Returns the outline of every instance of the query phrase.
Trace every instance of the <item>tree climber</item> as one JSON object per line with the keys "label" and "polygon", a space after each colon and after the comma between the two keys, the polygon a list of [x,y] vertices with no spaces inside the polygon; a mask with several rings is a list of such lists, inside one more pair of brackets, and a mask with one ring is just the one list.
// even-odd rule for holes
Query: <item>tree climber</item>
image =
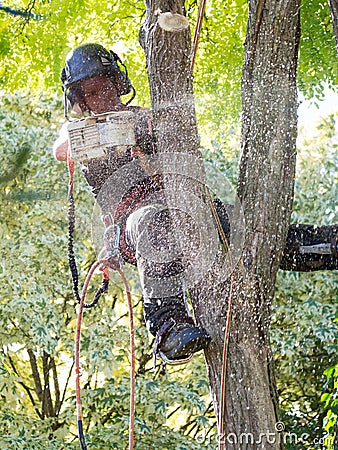
{"label": "tree climber", "polygon": [[[148,329],[155,337],[155,352],[159,353],[164,361],[170,363],[181,363],[189,360],[192,354],[206,347],[209,341],[206,331],[195,325],[186,305],[186,289],[184,271],[185,264],[175,237],[177,224],[182,222],[174,219],[177,212],[170,211],[164,200],[162,178],[157,174],[152,174],[147,167],[147,157],[156,154],[156,145],[151,126],[151,115],[148,110],[130,106],[123,104],[120,97],[134,91],[126,71],[120,70],[121,62],[118,56],[97,44],[84,44],[69,53],[61,75],[66,117],[69,105],[78,114],[98,115],[109,112],[131,112],[134,120],[136,142],[132,145],[120,147],[120,151],[109,149],[102,155],[92,158],[85,154],[80,160],[82,171],[100,207],[108,236],[113,224],[118,224],[120,231],[119,252],[124,260],[137,266],[143,293],[145,318]],[[338,226],[322,227],[298,224],[290,226],[280,269],[298,271],[331,270],[338,268],[337,241]],[[54,157],[60,161],[65,161],[69,150],[67,122],[54,145]],[[215,204],[226,237],[230,238],[230,226],[227,209],[217,198]],[[175,257],[159,261],[139,250],[147,247],[150,240],[152,247],[167,254],[174,253]],[[171,287],[164,283],[156,284],[158,280],[174,280]],[[187,238],[192,234],[188,225]]]}
{"label": "tree climber", "polygon": [[[320,226],[309,224],[291,224],[288,231],[287,238],[280,265],[280,269],[289,271],[308,272],[322,270],[338,270],[338,224],[327,226]],[[216,199],[214,202],[225,235],[229,240],[231,227],[227,212],[232,207],[228,204],[226,210],[220,200]]]}
{"label": "tree climber", "polygon": [[[177,223],[166,205],[162,191],[161,178],[157,175],[150,175],[146,168],[146,155],[153,155],[156,151],[155,141],[151,128],[151,115],[148,110],[123,104],[120,97],[134,91],[126,70],[122,71],[120,57],[97,44],[85,44],[68,53],[61,77],[65,101],[65,113],[67,117],[69,103],[73,111],[96,116],[108,112],[132,112],[136,140],[134,145],[107,148],[105,152],[98,157],[93,158],[88,154],[81,157],[81,169],[101,209],[106,230],[106,238],[116,224],[120,231],[119,252],[124,260],[137,266],[143,293],[145,321],[148,329],[155,337],[155,350],[165,362],[173,364],[187,362],[194,353],[206,347],[210,339],[205,330],[195,325],[194,321],[187,308],[183,260],[175,238]],[[65,161],[69,150],[68,134],[64,125],[53,149],[55,158],[60,161]],[[168,261],[164,258],[160,261],[148,257],[142,249],[149,247],[149,240],[156,251],[176,255]],[[173,280],[172,285],[161,290],[161,279]],[[124,137],[120,136],[122,144]]]}
{"label": "tree climber", "polygon": [[286,244],[280,266],[282,270],[306,272],[321,270],[338,270],[338,224],[327,226],[319,226],[308,224],[293,224],[289,227]]}

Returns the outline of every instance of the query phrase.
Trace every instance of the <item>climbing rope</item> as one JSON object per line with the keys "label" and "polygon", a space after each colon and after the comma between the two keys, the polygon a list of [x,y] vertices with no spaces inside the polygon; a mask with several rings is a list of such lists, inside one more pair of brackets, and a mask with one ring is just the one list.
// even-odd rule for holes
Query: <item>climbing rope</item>
{"label": "climbing rope", "polygon": [[[73,237],[75,225],[75,210],[73,193],[74,185],[74,163],[71,159],[68,150],[67,155],[67,163],[69,175],[69,209],[68,213],[69,225],[68,254],[69,262],[72,278],[73,290],[75,299],[79,305],[76,329],[74,357],[75,362],[76,386],[76,404],[77,414],[78,436],[82,450],[87,450],[83,427],[83,421],[81,397],[81,389],[80,380],[81,376],[80,357],[80,346],[81,328],[83,316],[83,309],[95,306],[102,294],[108,292],[109,278],[109,268],[118,272],[124,284],[128,304],[130,327],[130,405],[129,428],[129,450],[134,450],[135,410],[135,362],[136,358],[135,353],[135,337],[133,311],[131,295],[129,285],[118,258],[115,254],[111,255],[107,250],[107,258],[94,262],[88,272],[80,296],[78,284],[79,278],[73,245]],[[89,284],[96,269],[100,269],[103,273],[102,285],[98,289],[91,303],[85,303],[86,296]]]}
{"label": "climbing rope", "polygon": [[82,411],[80,383],[81,372],[80,361],[80,343],[81,327],[83,315],[83,311],[86,294],[91,278],[95,270],[101,265],[101,261],[96,261],[91,267],[87,275],[82,291],[80,299],[76,330],[74,359],[75,361],[76,387],[76,400],[77,416],[78,434],[82,450],[87,450],[83,428],[82,418],[83,419]]}
{"label": "climbing rope", "polygon": [[[81,447],[82,450],[87,450],[83,427],[83,421],[81,397],[81,389],[80,380],[81,376],[80,357],[80,347],[81,327],[87,290],[92,276],[96,269],[100,268],[103,270],[104,276],[109,278],[109,270],[107,265],[111,265],[110,261],[103,259],[95,262],[91,267],[87,274],[85,282],[83,286],[79,305],[75,341],[75,363],[76,385],[76,403],[77,413],[78,435]],[[133,450],[134,448],[135,411],[135,362],[136,358],[135,353],[135,339],[133,311],[131,296],[129,285],[125,275],[122,269],[116,266],[112,268],[118,272],[124,284],[128,303],[130,327],[130,404],[129,427],[129,450]]]}
{"label": "climbing rope", "polygon": [[201,0],[199,7],[198,14],[198,16],[195,30],[193,42],[190,59],[190,71],[193,72],[194,65],[196,56],[199,39],[203,20],[205,10],[206,0]]}
{"label": "climbing rope", "polygon": [[223,352],[222,357],[222,369],[220,383],[220,400],[218,421],[219,427],[219,431],[218,450],[225,450],[226,446],[225,442],[226,438],[225,428],[226,414],[226,381],[227,371],[228,351],[231,323],[233,300],[233,289],[234,285],[233,272],[233,265],[229,245],[213,202],[209,188],[206,186],[206,190],[210,205],[211,210],[223,244],[229,258],[230,266],[230,289],[228,301],[228,306],[224,336]]}
{"label": "climbing rope", "polygon": [[[75,218],[75,205],[73,192],[74,186],[74,161],[70,157],[69,152],[67,152],[67,162],[69,177],[69,183],[68,194],[69,198],[68,219],[68,260],[71,273],[73,290],[74,296],[78,304],[82,301],[79,292],[78,282],[79,278],[73,244],[74,242]],[[109,282],[109,278],[103,277],[102,285],[97,291],[92,302],[90,303],[84,303],[83,308],[91,308],[97,304],[102,294],[108,292]]]}
{"label": "climbing rope", "polygon": [[136,366],[135,335],[134,328],[133,309],[132,304],[131,295],[128,283],[124,273],[121,269],[117,269],[117,273],[118,272],[124,284],[127,297],[128,307],[129,311],[130,331],[130,407],[129,430],[129,450],[134,450],[134,439],[135,417],[135,378],[136,372],[135,368]]}

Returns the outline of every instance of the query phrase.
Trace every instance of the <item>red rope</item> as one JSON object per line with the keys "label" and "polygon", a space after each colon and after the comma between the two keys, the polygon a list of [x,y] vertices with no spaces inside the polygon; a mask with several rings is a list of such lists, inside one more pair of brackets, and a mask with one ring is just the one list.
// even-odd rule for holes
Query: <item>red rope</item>
{"label": "red rope", "polygon": [[129,313],[130,329],[130,388],[130,408],[129,431],[129,450],[134,450],[134,438],[135,416],[135,363],[136,359],[135,348],[135,339],[134,326],[133,309],[131,295],[128,283],[124,273],[121,269],[117,269],[117,271],[120,275],[125,287],[125,290],[127,297]]}
{"label": "red rope", "polygon": [[101,261],[96,261],[91,267],[87,274],[85,282],[81,293],[81,297],[79,305],[78,317],[77,321],[75,341],[75,351],[74,358],[75,362],[76,386],[76,398],[77,418],[79,433],[79,437],[81,445],[82,450],[86,450],[86,446],[82,426],[82,421],[83,417],[82,413],[81,392],[80,379],[81,375],[80,358],[80,345],[81,327],[83,315],[83,311],[86,295],[87,290],[92,276],[95,270],[101,265]]}
{"label": "red rope", "polygon": [[69,196],[72,194],[74,187],[74,182],[73,182],[75,166],[74,161],[71,159],[69,146],[68,145],[67,156],[67,165],[69,176],[69,183],[68,194]]}
{"label": "red rope", "polygon": [[[74,358],[75,362],[76,386],[76,398],[77,418],[80,442],[82,450],[87,450],[82,424],[82,418],[81,387],[80,380],[81,376],[80,357],[80,348],[81,328],[86,295],[90,281],[96,269],[100,267],[100,269],[103,273],[104,280],[109,280],[109,262],[105,260],[99,260],[93,264],[87,274],[82,290],[80,298],[78,315],[75,340],[75,351]],[[119,273],[124,284],[127,297],[130,323],[130,352],[131,356],[130,383],[130,397],[129,442],[129,450],[134,450],[135,410],[135,365],[136,358],[135,353],[135,338],[134,325],[133,310],[130,290],[128,282],[122,269],[116,266],[111,267]],[[67,156],[67,164],[69,175],[69,190],[68,194],[72,195],[74,187],[74,175],[75,165],[70,156],[70,152],[68,147]]]}
{"label": "red rope", "polygon": [[190,68],[191,72],[193,71],[197,50],[200,35],[202,24],[204,14],[205,10],[206,0],[201,0],[199,7],[198,16],[193,42],[191,56]]}
{"label": "red rope", "polygon": [[225,235],[216,210],[213,203],[208,186],[206,189],[210,204],[211,209],[219,232],[221,236],[221,239],[226,248],[230,263],[230,288],[225,332],[224,335],[224,340],[222,362],[222,370],[220,384],[220,399],[218,423],[219,425],[219,433],[218,450],[225,450],[226,446],[225,442],[226,438],[225,430],[226,414],[226,386],[227,364],[229,340],[230,334],[232,310],[233,298],[233,289],[234,285],[233,274],[233,263],[231,257],[230,249]]}
{"label": "red rope", "polygon": [[[80,347],[81,327],[85,300],[88,287],[93,274],[97,268],[101,266],[101,270],[103,270],[103,275],[106,280],[109,275],[108,272],[107,261],[103,260],[99,260],[93,264],[87,274],[86,279],[81,294],[81,300],[79,306],[75,340],[75,363],[76,385],[76,396],[77,418],[79,429],[79,436],[82,450],[86,450],[86,446],[82,428],[82,414],[81,391],[80,379],[81,375],[80,358]],[[135,408],[135,339],[133,311],[130,290],[128,283],[123,270],[119,268],[114,268],[120,275],[125,287],[128,303],[130,326],[130,347],[131,359],[130,382],[130,414],[129,437],[129,450],[134,450]]]}

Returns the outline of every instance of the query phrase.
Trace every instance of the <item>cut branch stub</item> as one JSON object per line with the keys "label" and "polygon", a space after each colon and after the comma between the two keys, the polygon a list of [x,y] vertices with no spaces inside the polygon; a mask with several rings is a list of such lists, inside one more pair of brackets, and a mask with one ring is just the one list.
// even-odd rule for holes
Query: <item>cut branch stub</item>
{"label": "cut branch stub", "polygon": [[164,13],[160,13],[158,19],[158,23],[161,28],[166,31],[171,32],[176,32],[183,31],[189,28],[189,23],[186,17],[176,13],[166,12]]}

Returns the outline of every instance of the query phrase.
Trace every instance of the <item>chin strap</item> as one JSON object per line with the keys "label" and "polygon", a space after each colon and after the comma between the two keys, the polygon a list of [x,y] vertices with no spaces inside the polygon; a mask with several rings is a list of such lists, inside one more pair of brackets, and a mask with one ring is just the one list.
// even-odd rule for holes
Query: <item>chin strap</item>
{"label": "chin strap", "polygon": [[136,91],[134,87],[132,86],[131,85],[132,91],[132,95],[130,99],[125,103],[126,106],[130,104],[134,99],[136,95]]}

